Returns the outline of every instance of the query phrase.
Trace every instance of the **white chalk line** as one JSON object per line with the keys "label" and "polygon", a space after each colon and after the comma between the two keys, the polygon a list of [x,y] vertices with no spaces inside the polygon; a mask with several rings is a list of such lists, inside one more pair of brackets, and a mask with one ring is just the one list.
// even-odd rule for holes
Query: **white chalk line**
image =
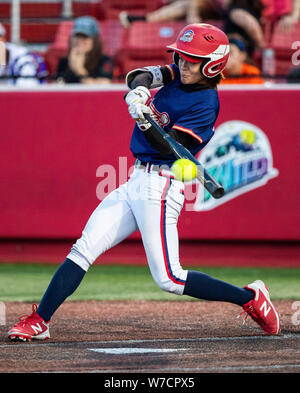
{"label": "white chalk line", "polygon": [[126,347],[120,347],[118,348],[87,348],[87,350],[92,351],[98,353],[117,355],[142,354],[151,353],[168,353],[180,351],[185,351],[189,349],[183,348],[148,348]]}

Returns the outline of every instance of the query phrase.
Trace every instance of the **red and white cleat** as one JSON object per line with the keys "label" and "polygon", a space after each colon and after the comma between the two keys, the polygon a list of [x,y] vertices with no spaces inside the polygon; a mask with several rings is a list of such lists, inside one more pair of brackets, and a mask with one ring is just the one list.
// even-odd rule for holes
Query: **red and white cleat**
{"label": "red and white cleat", "polygon": [[8,333],[8,338],[12,341],[30,341],[33,339],[37,339],[41,340],[50,338],[49,327],[49,323],[46,323],[37,313],[37,305],[33,303],[32,310],[32,315],[24,315],[19,318],[19,322],[15,325],[12,328]]}
{"label": "red and white cleat", "polygon": [[254,291],[255,297],[243,306],[244,311],[242,315],[245,311],[248,315],[246,315],[245,319],[246,321],[247,316],[250,315],[252,319],[260,325],[260,326],[267,334],[274,335],[278,334],[280,331],[280,318],[277,310],[272,303],[269,295],[269,291],[264,282],[260,280],[257,280],[245,287],[246,289]]}

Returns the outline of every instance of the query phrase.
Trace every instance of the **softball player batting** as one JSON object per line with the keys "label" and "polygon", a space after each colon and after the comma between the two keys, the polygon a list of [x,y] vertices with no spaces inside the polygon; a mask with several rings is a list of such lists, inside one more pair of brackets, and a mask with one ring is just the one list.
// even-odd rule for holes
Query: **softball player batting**
{"label": "softball player batting", "polygon": [[[8,333],[10,340],[49,339],[49,323],[54,313],[67,297],[76,290],[88,269],[100,255],[126,238],[138,229],[140,231],[150,270],[155,282],[165,291],[180,295],[186,295],[200,299],[229,302],[239,305],[243,308],[242,313],[253,318],[267,334],[278,334],[280,330],[279,314],[270,300],[268,289],[262,281],[258,280],[242,288],[238,287],[196,271],[184,270],[180,265],[177,221],[184,203],[184,184],[172,176],[172,172],[168,169],[176,159],[168,145],[154,127],[144,119],[144,113],[149,113],[156,122],[175,139],[195,155],[207,144],[214,134],[214,126],[219,110],[217,86],[221,79],[229,54],[229,43],[226,35],[216,27],[206,24],[192,24],[185,27],[179,34],[175,43],[166,48],[174,53],[174,63],[170,65],[135,69],[127,75],[126,80],[129,90],[125,98],[131,116],[136,122],[131,138],[130,149],[136,159],[134,172],[127,182],[116,189],[102,201],[92,214],[83,230],[81,238],[76,241],[66,259],[55,273],[38,307],[34,304],[32,314],[22,318]],[[149,89],[161,87],[152,100]],[[141,189],[137,197],[136,189]]]}

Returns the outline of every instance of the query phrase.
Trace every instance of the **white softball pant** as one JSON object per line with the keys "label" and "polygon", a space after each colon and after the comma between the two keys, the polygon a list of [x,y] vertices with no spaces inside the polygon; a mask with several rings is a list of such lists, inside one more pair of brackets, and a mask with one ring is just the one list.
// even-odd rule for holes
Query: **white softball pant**
{"label": "white softball pant", "polygon": [[101,254],[122,241],[138,229],[140,231],[150,270],[154,280],[162,290],[182,295],[187,277],[187,270],[182,269],[179,259],[179,247],[177,227],[177,223],[184,201],[184,187],[183,183],[173,178],[169,171],[153,171],[148,163],[146,168],[135,168],[129,180],[111,193],[102,201],[92,214],[83,230],[82,235],[73,246],[68,257],[86,271]]}

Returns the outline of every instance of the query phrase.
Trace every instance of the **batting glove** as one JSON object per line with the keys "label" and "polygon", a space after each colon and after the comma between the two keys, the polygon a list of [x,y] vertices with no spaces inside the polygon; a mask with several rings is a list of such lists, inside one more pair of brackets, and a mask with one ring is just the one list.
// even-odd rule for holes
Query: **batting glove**
{"label": "batting glove", "polygon": [[128,92],[125,98],[126,103],[129,105],[128,109],[131,116],[137,122],[138,126],[142,131],[145,131],[152,126],[144,117],[144,113],[149,113],[152,117],[153,113],[149,106],[151,100],[151,96],[150,92],[146,87],[142,86],[138,86],[138,87]]}
{"label": "batting glove", "polygon": [[144,115],[144,113],[150,113],[150,108],[147,106],[143,104],[139,103],[134,103],[136,104],[131,104],[128,108],[129,113],[132,118],[137,121],[146,121]]}
{"label": "batting glove", "polygon": [[130,105],[138,103],[143,104],[148,104],[151,98],[151,94],[149,90],[144,86],[138,86],[138,87],[132,90],[127,93],[125,99],[126,103],[130,106]]}
{"label": "batting glove", "polygon": [[147,129],[151,127],[151,124],[145,119],[144,114],[147,113],[152,117],[154,121],[157,121],[157,118],[151,109],[151,108],[145,105],[141,104],[132,104],[129,108],[129,112],[131,116],[134,120],[136,120],[138,126],[142,131],[146,131]]}
{"label": "batting glove", "polygon": [[[145,131],[152,127],[152,124],[150,123],[145,119],[146,120],[141,120],[137,121],[137,124],[140,129],[140,130]],[[157,123],[158,123],[158,118],[156,114],[154,113],[152,108],[151,107],[143,106],[143,114],[145,113],[149,113],[151,118]]]}

